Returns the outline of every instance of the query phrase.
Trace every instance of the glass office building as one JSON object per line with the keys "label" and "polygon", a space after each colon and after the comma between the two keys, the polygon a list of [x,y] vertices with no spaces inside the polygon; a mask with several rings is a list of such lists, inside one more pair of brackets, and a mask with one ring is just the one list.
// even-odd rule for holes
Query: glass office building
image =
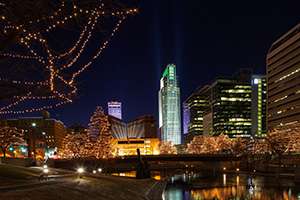
{"label": "glass office building", "polygon": [[176,75],[176,66],[173,64],[168,64],[166,68],[160,81],[160,90],[158,94],[159,98],[159,137],[161,141],[171,141],[174,145],[181,144],[181,123],[180,100],[180,90],[178,84],[178,78]]}
{"label": "glass office building", "polygon": [[[242,137],[263,137],[266,133],[266,127],[265,123],[266,115],[266,75],[254,75],[251,69],[241,69],[230,77],[217,77],[208,85],[197,88],[194,94],[193,94],[185,101],[185,105],[189,105],[190,113],[188,132],[191,136],[185,138],[188,140],[194,136],[198,135],[217,136],[222,133],[227,135],[231,138]],[[185,141],[187,144],[189,141]]]}

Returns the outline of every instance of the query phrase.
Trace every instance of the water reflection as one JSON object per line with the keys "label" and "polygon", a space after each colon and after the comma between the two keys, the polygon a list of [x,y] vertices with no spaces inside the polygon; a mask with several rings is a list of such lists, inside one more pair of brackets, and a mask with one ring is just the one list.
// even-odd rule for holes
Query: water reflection
{"label": "water reflection", "polygon": [[186,200],[190,199],[194,200],[211,199],[256,199],[267,200],[271,199],[298,200],[300,199],[300,187],[291,180],[278,180],[274,178],[268,177],[250,176],[244,175],[229,174],[223,173],[215,176],[211,175],[204,177],[200,175],[195,174],[196,179],[191,179],[191,181],[187,181],[185,177],[187,177],[190,175],[186,173],[182,175],[183,178],[181,183],[179,180],[177,182],[169,183],[163,195],[163,199],[166,200],[176,199],[181,200]]}
{"label": "water reflection", "polygon": [[[151,172],[151,177],[157,180],[161,180],[168,181],[169,183],[165,190],[163,197],[164,200],[184,200],[221,199],[255,199],[267,200],[272,199],[295,200],[300,200],[300,185],[291,180],[283,179],[281,180],[270,177],[265,177],[241,174],[237,175],[236,173],[218,173],[206,171],[197,172],[182,170],[165,170],[163,171],[159,171]],[[113,175],[135,177],[135,171],[122,173],[113,174]]]}

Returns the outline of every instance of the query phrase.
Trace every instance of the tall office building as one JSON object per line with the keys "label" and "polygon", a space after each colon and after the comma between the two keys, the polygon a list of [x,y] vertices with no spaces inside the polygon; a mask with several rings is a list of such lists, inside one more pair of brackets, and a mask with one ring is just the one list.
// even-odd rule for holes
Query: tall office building
{"label": "tall office building", "polygon": [[265,128],[266,80],[265,75],[253,75],[252,69],[240,69],[231,77],[218,77],[212,81],[209,85],[198,87],[196,90],[184,103],[189,105],[190,112],[190,116],[188,128],[188,133],[185,137],[185,144],[189,142],[192,137],[197,135],[216,136],[222,133],[227,134],[230,138],[241,137],[248,137],[252,136],[261,137],[265,135]]}
{"label": "tall office building", "polygon": [[[194,136],[199,135],[203,133],[203,122],[204,112],[206,105],[206,101],[204,96],[197,92],[204,88],[201,86],[199,86],[192,95],[185,100],[183,104],[184,112],[183,124],[184,128],[185,129],[184,134],[188,133],[193,135]],[[208,87],[206,86],[204,86],[204,87]]]}
{"label": "tall office building", "polygon": [[180,95],[180,91],[178,83],[178,78],[176,75],[176,66],[173,64],[168,64],[166,68],[160,81],[160,90],[158,94],[159,98],[159,137],[161,141],[171,141],[174,145],[181,144],[181,128]]}
{"label": "tall office building", "polygon": [[121,102],[115,101],[117,102],[112,101],[110,102],[108,102],[108,115],[110,115],[120,119],[122,119],[122,115]]}
{"label": "tall office building", "polygon": [[270,130],[278,126],[289,125],[287,124],[295,123],[300,121],[300,24],[299,24],[293,28],[272,44],[270,49],[267,55],[267,130]]}

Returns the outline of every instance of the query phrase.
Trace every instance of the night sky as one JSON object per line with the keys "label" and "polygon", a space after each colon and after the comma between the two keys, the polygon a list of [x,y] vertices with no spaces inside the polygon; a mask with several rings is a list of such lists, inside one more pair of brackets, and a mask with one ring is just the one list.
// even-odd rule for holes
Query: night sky
{"label": "night sky", "polygon": [[[65,105],[49,111],[52,117],[61,120],[68,127],[75,123],[88,125],[90,117],[97,106],[102,106],[107,114],[107,101],[121,101],[123,118],[126,123],[132,119],[145,114],[153,114],[158,122],[158,101],[159,81],[167,64],[172,63],[176,64],[181,94],[181,103],[192,94],[198,86],[208,84],[217,76],[230,76],[240,68],[253,68],[255,74],[265,74],[266,68],[266,55],[272,43],[300,22],[300,0],[288,0],[276,1],[272,0],[214,1],[186,0],[140,0],[139,7],[139,14],[128,18],[121,26],[116,35],[96,62],[81,75],[81,83],[78,93],[79,98],[72,104]],[[41,116],[38,112],[34,116]]]}

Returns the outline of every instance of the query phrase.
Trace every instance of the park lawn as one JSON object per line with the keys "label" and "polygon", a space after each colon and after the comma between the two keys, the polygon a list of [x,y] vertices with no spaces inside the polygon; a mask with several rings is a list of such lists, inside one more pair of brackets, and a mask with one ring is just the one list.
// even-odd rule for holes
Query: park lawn
{"label": "park lawn", "polygon": [[38,178],[42,170],[41,169],[37,169],[25,167],[16,166],[12,165],[0,164],[0,178],[18,179],[25,180]]}

